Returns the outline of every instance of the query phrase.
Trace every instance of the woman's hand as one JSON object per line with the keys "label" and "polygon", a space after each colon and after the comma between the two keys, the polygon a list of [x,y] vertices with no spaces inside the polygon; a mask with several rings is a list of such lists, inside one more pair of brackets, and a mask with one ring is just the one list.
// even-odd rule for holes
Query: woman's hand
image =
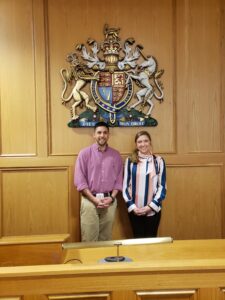
{"label": "woman's hand", "polygon": [[145,206],[141,208],[135,208],[133,211],[135,215],[140,216],[144,216],[150,213],[152,210],[149,206]]}
{"label": "woman's hand", "polygon": [[143,215],[140,208],[136,207],[136,209],[135,207],[133,211],[135,215],[139,216]]}

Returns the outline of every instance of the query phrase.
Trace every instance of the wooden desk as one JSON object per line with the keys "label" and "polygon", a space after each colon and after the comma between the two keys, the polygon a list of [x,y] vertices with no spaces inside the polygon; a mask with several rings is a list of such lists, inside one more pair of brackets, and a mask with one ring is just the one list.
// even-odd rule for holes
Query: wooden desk
{"label": "wooden desk", "polygon": [[50,235],[40,235],[13,237],[8,237],[0,238],[0,267],[7,266],[18,266],[35,265],[58,264],[62,262],[62,243],[67,241],[70,235],[66,234],[52,234]]}
{"label": "wooden desk", "polygon": [[21,267],[0,267],[0,297],[15,297],[19,299],[24,296],[27,300],[38,299],[63,300],[68,299],[97,300],[154,300],[158,299],[183,300],[225,300],[225,240],[195,240],[191,241],[175,241],[171,244],[162,244],[135,246],[121,246],[120,255],[130,256],[134,262],[110,263],[98,263],[99,259],[117,254],[115,248],[70,249],[65,255],[64,260],[77,259],[69,263],[58,265],[29,266]]}

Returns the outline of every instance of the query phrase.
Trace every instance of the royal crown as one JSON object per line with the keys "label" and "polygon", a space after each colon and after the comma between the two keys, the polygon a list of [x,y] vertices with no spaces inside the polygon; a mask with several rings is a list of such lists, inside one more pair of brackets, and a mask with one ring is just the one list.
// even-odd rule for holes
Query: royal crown
{"label": "royal crown", "polygon": [[117,63],[119,59],[119,52],[121,48],[118,35],[120,29],[118,28],[108,28],[110,27],[106,24],[104,27],[105,40],[102,45],[102,49],[106,64],[110,67],[117,66]]}

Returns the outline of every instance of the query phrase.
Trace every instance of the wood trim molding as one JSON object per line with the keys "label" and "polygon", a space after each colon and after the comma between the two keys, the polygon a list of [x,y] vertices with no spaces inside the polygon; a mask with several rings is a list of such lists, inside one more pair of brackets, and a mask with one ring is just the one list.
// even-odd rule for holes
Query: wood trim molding
{"label": "wood trim molding", "polygon": [[151,291],[146,291],[136,292],[137,296],[147,296],[152,295],[159,296],[163,296],[168,295],[166,296],[173,295],[192,295],[196,293],[196,292],[195,288],[194,290],[167,290]]}
{"label": "wood trim molding", "polygon": [[84,294],[80,294],[64,295],[60,295],[48,296],[48,299],[51,300],[64,300],[81,299],[85,299],[90,298],[90,299],[94,298],[95,299],[99,298],[103,299],[103,298],[107,300],[110,299],[110,294],[108,293],[86,293]]}

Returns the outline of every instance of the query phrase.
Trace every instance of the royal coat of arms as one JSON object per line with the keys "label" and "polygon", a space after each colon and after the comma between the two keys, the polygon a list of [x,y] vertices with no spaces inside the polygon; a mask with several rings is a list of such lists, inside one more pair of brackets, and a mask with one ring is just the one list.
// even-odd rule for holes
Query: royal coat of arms
{"label": "royal coat of arms", "polygon": [[122,43],[119,37],[120,28],[111,28],[106,24],[104,28],[105,39],[101,43],[89,38],[87,41],[87,45],[81,44],[76,45],[74,52],[67,55],[67,61],[70,65],[68,69],[61,69],[60,73],[64,82],[64,86],[61,97],[62,103],[71,109],[71,118],[68,124],[69,127],[93,127],[96,122],[103,121],[107,122],[111,126],[155,126],[159,123],[152,116],[152,112],[154,105],[154,99],[162,103],[164,95],[162,83],[159,79],[165,70],[158,70],[158,64],[156,59],[152,56],[143,54],[143,46],[135,43],[134,38],[128,38]]}

